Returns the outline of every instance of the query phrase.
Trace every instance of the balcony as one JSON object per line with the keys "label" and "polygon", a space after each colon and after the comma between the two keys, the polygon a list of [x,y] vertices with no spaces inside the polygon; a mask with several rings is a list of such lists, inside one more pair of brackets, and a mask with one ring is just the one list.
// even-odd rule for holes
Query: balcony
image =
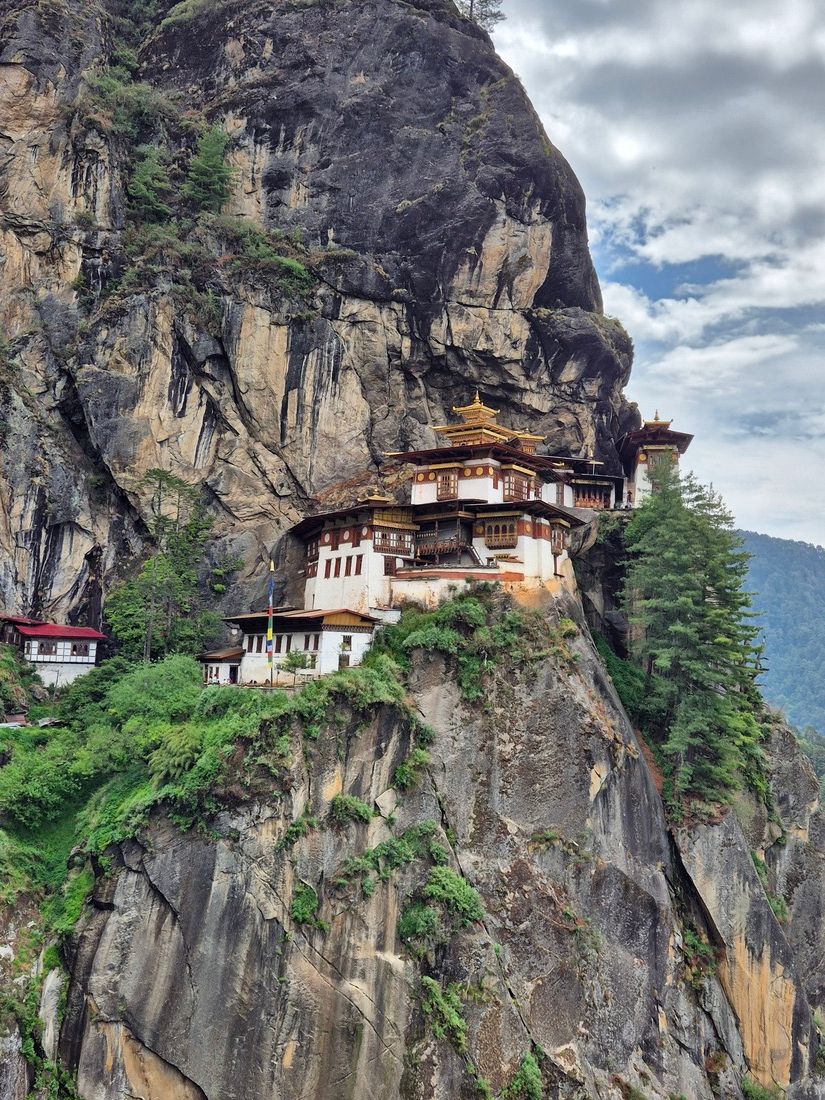
{"label": "balcony", "polygon": [[494,534],[485,534],[485,543],[488,548],[493,549],[515,549],[518,544],[518,537],[516,533]]}

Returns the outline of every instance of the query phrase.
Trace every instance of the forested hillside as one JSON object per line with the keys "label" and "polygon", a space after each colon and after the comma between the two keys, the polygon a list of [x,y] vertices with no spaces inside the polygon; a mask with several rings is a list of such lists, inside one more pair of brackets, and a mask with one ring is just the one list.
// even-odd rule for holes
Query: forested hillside
{"label": "forested hillside", "polygon": [[825,731],[825,633],[822,626],[822,616],[825,605],[825,549],[806,543],[780,539],[751,532],[742,532],[746,547],[752,556],[748,581],[764,635],[766,670],[761,679],[764,695],[770,703],[783,709],[791,722],[800,727],[812,726]]}

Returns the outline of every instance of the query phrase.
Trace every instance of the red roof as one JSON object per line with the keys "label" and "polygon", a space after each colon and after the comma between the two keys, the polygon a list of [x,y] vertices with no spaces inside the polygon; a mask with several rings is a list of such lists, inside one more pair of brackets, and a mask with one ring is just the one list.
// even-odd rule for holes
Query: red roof
{"label": "red roof", "polygon": [[77,627],[45,623],[41,623],[37,625],[26,626],[22,625],[17,626],[18,632],[25,637],[41,637],[71,639],[104,640],[106,636],[98,631],[87,627]]}
{"label": "red roof", "polygon": [[38,619],[29,617],[9,614],[4,612],[0,612],[0,621],[4,621],[16,625],[20,624],[25,625],[40,625],[43,621]]}

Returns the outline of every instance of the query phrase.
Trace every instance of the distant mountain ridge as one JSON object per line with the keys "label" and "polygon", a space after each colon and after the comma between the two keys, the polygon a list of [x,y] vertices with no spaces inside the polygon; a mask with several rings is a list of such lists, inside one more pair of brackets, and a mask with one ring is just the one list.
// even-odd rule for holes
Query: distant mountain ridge
{"label": "distant mountain ridge", "polygon": [[825,608],[825,548],[802,542],[782,539],[742,530],[745,547],[752,556],[749,569],[749,584],[758,621],[764,634],[766,671],[761,680],[762,690],[768,702],[784,711],[790,721],[799,727],[812,726],[825,732],[825,630],[822,625]]}

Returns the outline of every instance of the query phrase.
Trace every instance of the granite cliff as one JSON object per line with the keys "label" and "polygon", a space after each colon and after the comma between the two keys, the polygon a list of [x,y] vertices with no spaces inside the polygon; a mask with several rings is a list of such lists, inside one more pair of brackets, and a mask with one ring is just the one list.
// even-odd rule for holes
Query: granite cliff
{"label": "granite cliff", "polygon": [[[102,591],[145,546],[147,505],[139,482],[149,468],[162,468],[202,484],[214,510],[224,550],[243,557],[242,586],[262,567],[282,531],[304,514],[311,498],[354,476],[375,475],[384,452],[434,441],[429,428],[478,385],[512,419],[547,434],[552,452],[593,453],[616,466],[614,441],[634,414],[621,399],[633,350],[620,324],[605,318],[586,240],[584,197],[564,158],[549,142],[518,81],[494,53],[486,34],[458,15],[449,0],[178,5],[167,18],[153,5],[87,5],[73,0],[11,5],[0,30],[2,320],[5,339],[0,378],[5,443],[0,464],[0,602],[60,616],[98,618]],[[128,219],[130,157],[138,141],[163,147],[173,167],[191,152],[194,132],[205,121],[218,121],[231,136],[234,189],[219,226],[186,228],[187,242],[137,239]],[[271,229],[294,242],[311,273],[311,286],[267,285],[237,244],[237,226]],[[119,33],[140,47],[128,73],[115,66]]]}

